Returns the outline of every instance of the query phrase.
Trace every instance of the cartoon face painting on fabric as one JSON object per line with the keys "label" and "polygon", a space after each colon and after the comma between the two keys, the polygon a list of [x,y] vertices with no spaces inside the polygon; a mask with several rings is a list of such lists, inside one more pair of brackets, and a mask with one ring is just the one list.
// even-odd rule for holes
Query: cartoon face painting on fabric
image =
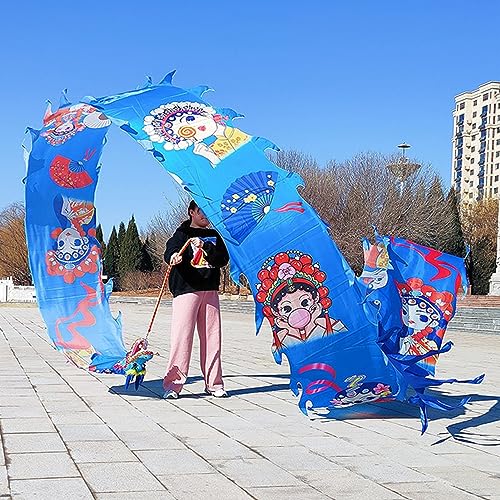
{"label": "cartoon face painting on fabric", "polygon": [[71,105],[64,99],[60,108],[53,113],[49,105],[41,130],[30,129],[32,142],[28,163],[26,183],[26,229],[30,266],[36,289],[38,304],[54,346],[79,366],[98,371],[124,371],[112,368],[127,355],[122,339],[120,318],[114,319],[110,311],[108,301],[112,283],[104,285],[101,279],[101,249],[96,237],[95,207],[93,202],[98,175],[98,163],[107,129],[112,122],[99,111],[88,104]]}
{"label": "cartoon face painting on fabric", "polygon": [[322,284],[326,279],[325,273],[321,271],[318,264],[314,264],[310,255],[292,252],[288,253],[282,252],[273,257],[263,265],[257,276],[260,281],[256,286],[258,291],[256,298],[257,302],[263,304],[263,313],[269,321],[273,329],[273,350],[278,361],[286,347],[320,337],[347,330],[341,321],[329,319],[328,310],[332,303],[328,295],[330,290]]}
{"label": "cartoon face painting on fabric", "polygon": [[[42,256],[55,269],[53,274],[44,274],[76,289],[96,274],[87,254],[93,247],[92,225],[74,215],[85,210],[95,184],[89,185],[86,173],[95,178],[97,173],[89,168],[99,156],[102,140],[90,141],[90,134],[103,129],[91,127],[110,120],[126,132],[157,159],[172,177],[188,191],[224,239],[231,258],[231,273],[236,282],[244,273],[255,298],[257,331],[266,317],[273,332],[272,350],[278,363],[286,356],[290,366],[290,387],[299,397],[301,411],[320,412],[335,417],[346,411],[355,411],[361,403],[406,400],[408,385],[417,392],[418,400],[413,399],[425,414],[428,405],[446,406],[432,401],[424,392],[426,386],[444,383],[428,378],[431,359],[450,347],[441,345],[444,328],[455,310],[456,289],[450,289],[437,279],[448,272],[461,275],[464,263],[459,259],[452,264],[439,253],[393,240],[390,246],[383,237],[373,252],[365,245],[370,258],[361,278],[356,277],[330,236],[324,223],[297,192],[302,180],[298,175],[277,167],[265,154],[266,148],[277,149],[270,141],[246,133],[235,127],[233,121],[242,115],[228,108],[216,109],[202,99],[207,86],[185,89],[173,85],[171,72],[156,86],[150,81],[139,89],[99,98],[88,98],[87,103],[58,112],[46,123],[34,145],[31,162],[31,176],[42,168],[44,177],[57,185],[61,192],[47,191],[43,210],[53,207],[54,215],[50,223],[43,221]],[[73,301],[73,309],[94,306],[97,298],[84,302]],[[436,276],[429,278],[430,269],[440,269]],[[74,309],[56,317],[72,317]],[[414,259],[422,259],[423,265],[415,265]],[[100,305],[108,297],[100,294]]]}
{"label": "cartoon face painting on fabric", "polygon": [[404,239],[383,237],[376,234],[377,244],[371,245],[365,240],[365,266],[359,280],[365,287],[368,302],[375,306],[381,331],[380,340],[386,354],[397,354],[406,359],[421,358],[417,363],[420,368],[433,375],[447,325],[455,313],[457,295],[467,284],[463,262],[460,258],[439,252]]}
{"label": "cartoon face painting on fabric", "polygon": [[[379,236],[376,232],[376,243],[372,245],[364,240],[365,264],[359,280],[360,286],[364,288],[368,314],[379,327],[379,344],[392,363],[404,376],[416,393],[410,400],[422,407],[422,429],[427,429],[427,408],[432,407],[444,410],[453,409],[466,403],[468,399],[464,399],[453,407],[423,393],[426,388],[459,381],[455,379],[438,380],[428,377],[434,374],[439,355],[450,350],[453,343],[442,344],[445,331],[456,310],[457,295],[468,286],[463,259],[399,238]],[[463,383],[481,383],[483,375],[472,380],[462,380]]]}

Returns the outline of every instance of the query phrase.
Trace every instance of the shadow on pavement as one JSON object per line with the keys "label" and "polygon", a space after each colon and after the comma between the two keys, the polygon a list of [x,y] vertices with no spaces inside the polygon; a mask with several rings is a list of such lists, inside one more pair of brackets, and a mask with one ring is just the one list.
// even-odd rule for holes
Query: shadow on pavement
{"label": "shadow on pavement", "polygon": [[[110,387],[109,392],[120,395],[135,396],[140,397],[161,398],[164,392],[163,387],[163,379],[145,380],[137,391],[136,391],[132,384],[127,390],[124,385]],[[254,387],[247,387],[235,389],[229,391],[229,396],[236,396],[246,394],[271,392],[283,390],[289,390],[289,382],[282,384],[275,384],[261,385]],[[250,377],[255,378],[259,377],[276,378],[281,378],[288,379],[288,376],[284,374],[267,374],[263,375],[226,375],[223,379],[243,377]],[[206,394],[193,394],[182,392],[182,399],[196,399],[206,397]],[[188,386],[193,383],[204,379],[200,376],[189,377],[185,385]]]}
{"label": "shadow on pavement", "polygon": [[[500,421],[500,396],[472,394],[470,398],[469,409],[470,418],[457,420],[446,427],[448,433],[443,437],[437,440],[432,446],[438,445],[450,439],[456,440],[464,443],[485,446],[500,446],[500,437],[486,432],[480,432],[479,427]],[[386,419],[414,419],[419,420],[420,416],[419,408],[412,404],[396,401],[391,401],[386,403],[368,404],[341,409],[310,411],[310,417],[317,421],[327,422],[333,420]],[[163,391],[162,379],[146,380],[137,391],[132,386],[127,390],[124,385],[110,387],[109,391],[114,394],[156,399],[161,399]],[[234,389],[228,392],[230,396],[235,396],[260,393],[271,393],[276,391],[289,390],[289,382]],[[453,410],[445,412],[432,409],[428,411],[430,427],[434,421],[465,416],[467,411],[464,407],[459,407]],[[428,393],[451,405],[458,403],[463,397],[432,389]],[[258,379],[260,377],[282,379],[289,379],[287,374],[253,374],[251,375],[226,375],[224,379],[241,377]],[[474,403],[494,401],[494,405],[483,414],[476,413],[481,409],[474,410]],[[200,399],[208,396],[204,394],[192,394],[184,392],[181,399]],[[187,385],[203,380],[201,376],[188,377]]]}
{"label": "shadow on pavement", "polygon": [[[491,395],[482,395],[474,394],[470,396],[469,406],[470,412],[470,418],[458,420],[447,426],[448,435],[437,441],[434,445],[437,445],[449,439],[453,439],[463,443],[484,446],[500,446],[500,436],[487,432],[480,432],[479,428],[491,423],[497,423],[500,419],[500,397]],[[495,402],[492,406],[482,414],[477,413],[482,409],[480,408],[474,409],[474,403],[480,402]],[[465,411],[462,409],[451,412],[443,413],[444,417],[451,418],[460,415],[465,415]],[[452,397],[435,390],[432,393],[444,401],[448,402],[452,402]],[[433,419],[436,419],[433,414]],[[456,395],[454,399],[456,402]]]}

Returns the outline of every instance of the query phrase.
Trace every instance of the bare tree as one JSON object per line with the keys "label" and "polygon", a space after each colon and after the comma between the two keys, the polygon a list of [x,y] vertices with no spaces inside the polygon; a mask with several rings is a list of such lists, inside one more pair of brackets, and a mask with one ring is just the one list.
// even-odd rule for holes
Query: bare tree
{"label": "bare tree", "polygon": [[278,153],[278,165],[301,174],[305,185],[301,192],[305,200],[315,208],[321,217],[329,226],[332,237],[353,268],[358,271],[362,268],[363,257],[360,240],[364,236],[373,235],[373,225],[382,233],[408,238],[418,243],[438,248],[443,247],[449,239],[456,236],[447,220],[451,217],[451,212],[445,199],[439,178],[433,169],[427,164],[414,173],[405,182],[400,182],[386,167],[397,159],[393,156],[386,156],[376,153],[367,153],[359,154],[344,162],[338,163],[334,161],[328,162],[324,168],[319,168],[314,160],[297,152],[289,153]]}
{"label": "bare tree", "polygon": [[187,192],[179,188],[177,192],[178,197],[175,199],[167,199],[167,209],[159,212],[153,217],[147,225],[143,239],[147,236],[151,244],[151,249],[155,258],[155,262],[161,266],[166,242],[173,234],[182,222],[188,218],[187,207],[192,198]]}
{"label": "bare tree", "polygon": [[28,253],[26,243],[24,222],[25,220],[25,209],[22,203],[13,203],[4,208],[0,213],[0,277],[12,277],[15,283],[21,285],[31,285],[32,281],[28,261]]}

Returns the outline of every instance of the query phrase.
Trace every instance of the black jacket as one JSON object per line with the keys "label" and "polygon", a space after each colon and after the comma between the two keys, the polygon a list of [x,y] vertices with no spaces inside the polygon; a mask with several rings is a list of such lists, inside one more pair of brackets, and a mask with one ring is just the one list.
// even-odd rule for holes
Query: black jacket
{"label": "black jacket", "polygon": [[188,239],[197,237],[203,240],[203,248],[195,253],[193,245],[189,245],[183,253],[181,263],[172,267],[169,279],[169,288],[174,297],[187,293],[199,291],[210,291],[219,289],[220,281],[220,268],[224,267],[229,261],[229,256],[225,245],[221,237],[214,229],[196,228],[190,227],[188,220],[179,227],[171,238],[167,241],[164,256],[165,260],[168,264],[173,253],[177,253]]}

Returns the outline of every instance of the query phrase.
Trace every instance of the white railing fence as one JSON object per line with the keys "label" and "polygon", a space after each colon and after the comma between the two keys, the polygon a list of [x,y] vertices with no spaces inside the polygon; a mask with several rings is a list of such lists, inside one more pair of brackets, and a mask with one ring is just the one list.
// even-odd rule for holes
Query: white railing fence
{"label": "white railing fence", "polygon": [[12,278],[8,278],[0,279],[0,302],[36,302],[36,294],[34,286],[24,286],[14,285]]}

